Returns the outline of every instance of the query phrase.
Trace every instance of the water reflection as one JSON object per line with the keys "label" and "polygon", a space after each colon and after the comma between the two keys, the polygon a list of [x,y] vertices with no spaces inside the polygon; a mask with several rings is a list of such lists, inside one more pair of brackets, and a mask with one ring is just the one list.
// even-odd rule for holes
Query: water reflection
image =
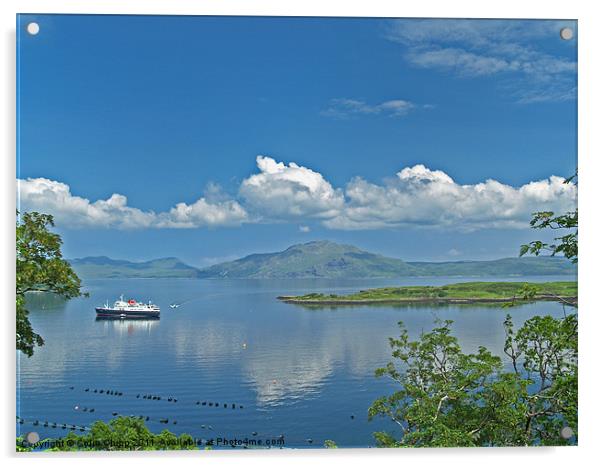
{"label": "water reflection", "polygon": [[[213,318],[199,322],[199,317],[190,316],[186,319],[180,319],[171,323],[173,338],[168,341],[177,362],[190,365],[190,369],[200,364],[204,366],[214,366],[232,359],[237,360],[244,348],[245,342],[243,324],[238,321],[228,322]],[[193,324],[189,319],[197,320]]]}
{"label": "water reflection", "polygon": [[39,292],[28,292],[25,296],[25,306],[29,311],[44,310],[64,310],[67,302],[65,298],[53,293]]}
{"label": "water reflection", "polygon": [[[506,313],[512,313],[517,328],[532,315],[551,314],[559,318],[564,312],[559,303],[540,302],[509,309],[483,305],[402,305],[307,308],[277,301],[277,295],[326,290],[337,294],[368,286],[364,283],[318,281],[309,283],[264,281],[154,280],[99,280],[94,283],[90,299],[72,299],[58,313],[32,307],[31,318],[33,326],[47,341],[31,358],[20,357],[20,415],[48,419],[63,419],[76,423],[85,418],[87,422],[112,411],[139,413],[178,419],[177,428],[201,437],[205,433],[200,424],[211,424],[224,433],[237,432],[246,435],[253,431],[293,434],[299,438],[332,438],[342,445],[374,445],[372,434],[379,427],[360,418],[374,400],[392,390],[387,380],[374,378],[374,370],[391,360],[388,338],[400,335],[397,322],[404,321],[412,339],[431,329],[437,318],[454,320],[452,331],[466,352],[475,352],[480,344],[503,356],[503,323]],[[150,296],[163,310],[160,320],[95,320],[94,303],[119,294],[123,290],[135,290],[136,295]],[[95,396],[76,389],[80,386],[114,387],[128,394],[151,393],[178,395],[180,402],[148,404],[132,396],[119,399]],[[195,405],[196,400],[235,402],[246,407],[240,410],[212,409]],[[201,295],[205,297],[171,311],[168,304],[184,297]],[[73,405],[96,406],[96,414],[74,412]],[[353,421],[348,417],[352,412],[358,417]],[[369,286],[389,285],[380,281]]]}
{"label": "water reflection", "polygon": [[[317,394],[327,378],[332,374],[338,351],[331,352],[331,348],[318,348],[317,354],[302,347],[297,347],[297,351],[291,352],[278,351],[274,353],[267,351],[258,351],[250,357],[248,363],[243,367],[245,377],[256,393],[256,401],[259,407],[281,405],[287,400],[296,400],[304,398],[311,398]],[[299,341],[293,340],[288,342],[292,347]]]}
{"label": "water reflection", "polygon": [[161,320],[157,319],[123,319],[107,317],[96,317],[96,322],[103,324],[105,329],[112,329],[117,333],[123,335],[123,334],[132,335],[135,333],[144,333],[150,335],[152,330],[158,326]]}

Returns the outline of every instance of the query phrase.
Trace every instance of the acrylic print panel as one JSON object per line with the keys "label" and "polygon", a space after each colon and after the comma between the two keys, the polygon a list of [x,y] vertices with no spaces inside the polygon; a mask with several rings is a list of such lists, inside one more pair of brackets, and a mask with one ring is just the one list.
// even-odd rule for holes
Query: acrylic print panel
{"label": "acrylic print panel", "polygon": [[39,15],[18,15],[17,414],[17,449],[219,449],[572,445],[577,444],[577,251],[576,104],[577,22],[568,20],[503,20]]}

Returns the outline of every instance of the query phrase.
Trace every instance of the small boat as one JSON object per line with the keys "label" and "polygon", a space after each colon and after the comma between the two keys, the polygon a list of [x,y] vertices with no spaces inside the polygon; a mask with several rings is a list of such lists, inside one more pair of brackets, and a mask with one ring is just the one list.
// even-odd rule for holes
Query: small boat
{"label": "small boat", "polygon": [[126,319],[135,318],[143,318],[147,319],[160,317],[160,308],[151,302],[145,303],[138,302],[134,299],[124,300],[123,295],[121,295],[119,299],[115,301],[112,307],[107,303],[103,306],[97,307],[95,308],[97,317],[108,318]]}
{"label": "small boat", "polygon": [[181,304],[174,303],[169,305],[170,307],[170,308],[174,309],[179,307],[180,305]]}

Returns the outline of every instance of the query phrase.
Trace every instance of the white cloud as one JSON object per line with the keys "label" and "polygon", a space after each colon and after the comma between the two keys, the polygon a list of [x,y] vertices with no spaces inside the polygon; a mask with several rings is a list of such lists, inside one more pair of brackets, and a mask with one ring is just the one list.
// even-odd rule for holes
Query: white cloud
{"label": "white cloud", "polygon": [[426,68],[431,68],[452,69],[459,74],[466,76],[472,76],[491,75],[503,71],[507,71],[518,65],[501,58],[480,55],[460,49],[454,48],[444,48],[435,50],[423,49],[418,49],[410,51],[407,56],[411,62],[415,65]]}
{"label": "white cloud", "polygon": [[576,208],[577,186],[556,176],[515,187],[490,179],[474,184],[459,184],[445,172],[418,165],[401,169],[396,176],[381,183],[370,182],[360,177],[352,178],[343,189],[334,187],[320,173],[292,162],[286,164],[264,156],[257,156],[258,172],[244,179],[239,188],[239,199],[229,197],[216,185],[210,184],[203,195],[191,204],[181,202],[165,212],[145,211],[128,205],[126,196],[114,194],[107,199],[92,201],[72,194],[69,185],[43,178],[18,180],[19,208],[23,211],[36,210],[54,215],[58,225],[64,228],[191,228],[237,226],[246,223],[302,222],[298,230],[305,233],[311,231],[303,219],[316,219],[330,229],[359,230],[394,228],[444,228],[468,231],[490,228],[527,228],[531,214],[536,211],[547,210],[563,212]]}
{"label": "white cloud", "polygon": [[560,41],[559,32],[563,26],[576,26],[571,22],[551,21],[495,20],[397,20],[391,23],[387,36],[390,40],[402,44],[406,49],[405,57],[408,62],[418,67],[436,69],[464,77],[478,77],[494,75],[501,75],[501,88],[517,101],[523,103],[575,99],[577,63],[565,56],[551,54],[539,47],[538,41],[546,39]]}
{"label": "white cloud", "polygon": [[369,229],[411,227],[443,227],[469,231],[484,228],[526,228],[532,211],[545,210],[563,212],[575,208],[577,189],[574,184],[565,184],[563,178],[552,176],[548,180],[535,181],[519,187],[513,187],[490,179],[474,185],[459,185],[443,171],[429,169],[422,164],[400,170],[395,179],[389,180],[383,185],[373,184],[357,177],[348,183],[345,191],[347,202],[339,215],[324,222],[327,227],[335,229]]}
{"label": "white cloud", "polygon": [[272,158],[259,155],[256,159],[260,173],[251,176],[243,181],[240,188],[240,194],[245,201],[248,208],[263,218],[281,220],[294,217],[304,217],[325,218],[334,217],[344,206],[344,197],[342,191],[333,187],[321,174],[310,169],[296,164],[292,162],[287,165],[281,162],[277,162]]}
{"label": "white cloud", "polygon": [[346,119],[353,116],[364,115],[375,115],[380,114],[392,117],[399,117],[407,115],[410,111],[416,108],[415,104],[409,101],[400,99],[389,100],[376,104],[371,105],[362,100],[345,98],[339,98],[331,100],[328,108],[320,113],[325,116],[342,119]]}
{"label": "white cloud", "polygon": [[179,203],[167,213],[161,213],[157,218],[156,228],[190,228],[207,227],[230,226],[237,226],[249,220],[249,216],[242,206],[236,200],[230,200],[217,203],[211,203],[206,198],[201,198],[191,204]]}
{"label": "white cloud", "polygon": [[34,210],[53,214],[56,221],[70,227],[85,227],[146,228],[152,226],[156,218],[156,214],[127,206],[127,198],[120,194],[113,194],[106,200],[99,200],[92,202],[86,199],[72,194],[68,185],[44,178],[30,178],[18,181],[18,197],[21,210],[25,211]]}
{"label": "white cloud", "polygon": [[224,200],[213,202],[203,197],[190,205],[179,203],[168,212],[156,213],[152,211],[145,211],[127,205],[127,198],[120,194],[113,194],[106,200],[93,201],[72,194],[69,185],[44,178],[29,178],[24,180],[18,180],[18,196],[20,209],[24,211],[34,210],[52,214],[61,226],[67,228],[80,228],[85,227],[126,229],[147,228],[193,228],[205,226],[227,226],[238,225],[248,219],[248,215],[235,200]]}
{"label": "white cloud", "polygon": [[200,198],[192,204],[187,204],[183,202],[177,204],[168,213],[162,213],[158,216],[157,227],[162,228],[190,228],[207,227],[230,226],[237,226],[250,220],[249,216],[245,209],[235,200],[231,199],[223,193],[220,187],[213,183],[209,183],[205,191],[204,196]]}
{"label": "white cloud", "polygon": [[407,44],[437,42],[456,43],[474,47],[483,47],[493,44],[504,44],[529,41],[550,37],[558,37],[561,28],[568,25],[566,21],[528,20],[484,20],[462,19],[402,19],[391,22],[388,37],[392,40]]}

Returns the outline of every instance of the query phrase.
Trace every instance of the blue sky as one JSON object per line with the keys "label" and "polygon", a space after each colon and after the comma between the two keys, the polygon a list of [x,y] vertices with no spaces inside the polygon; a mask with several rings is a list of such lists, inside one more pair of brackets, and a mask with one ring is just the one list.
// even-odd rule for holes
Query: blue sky
{"label": "blue sky", "polygon": [[[254,252],[279,250],[302,240],[332,239],[408,260],[457,260],[514,256],[520,243],[542,235],[527,229],[529,212],[540,209],[562,210],[574,205],[576,189],[550,177],[572,175],[576,164],[576,81],[577,39],[563,41],[558,33],[563,26],[577,29],[573,21],[490,21],[204,17],[23,15],[18,18],[19,101],[18,174],[22,207],[54,213],[67,257],[101,255],[138,260],[173,255],[198,266]],[[39,35],[27,35],[24,26],[33,20],[40,24]]]}

